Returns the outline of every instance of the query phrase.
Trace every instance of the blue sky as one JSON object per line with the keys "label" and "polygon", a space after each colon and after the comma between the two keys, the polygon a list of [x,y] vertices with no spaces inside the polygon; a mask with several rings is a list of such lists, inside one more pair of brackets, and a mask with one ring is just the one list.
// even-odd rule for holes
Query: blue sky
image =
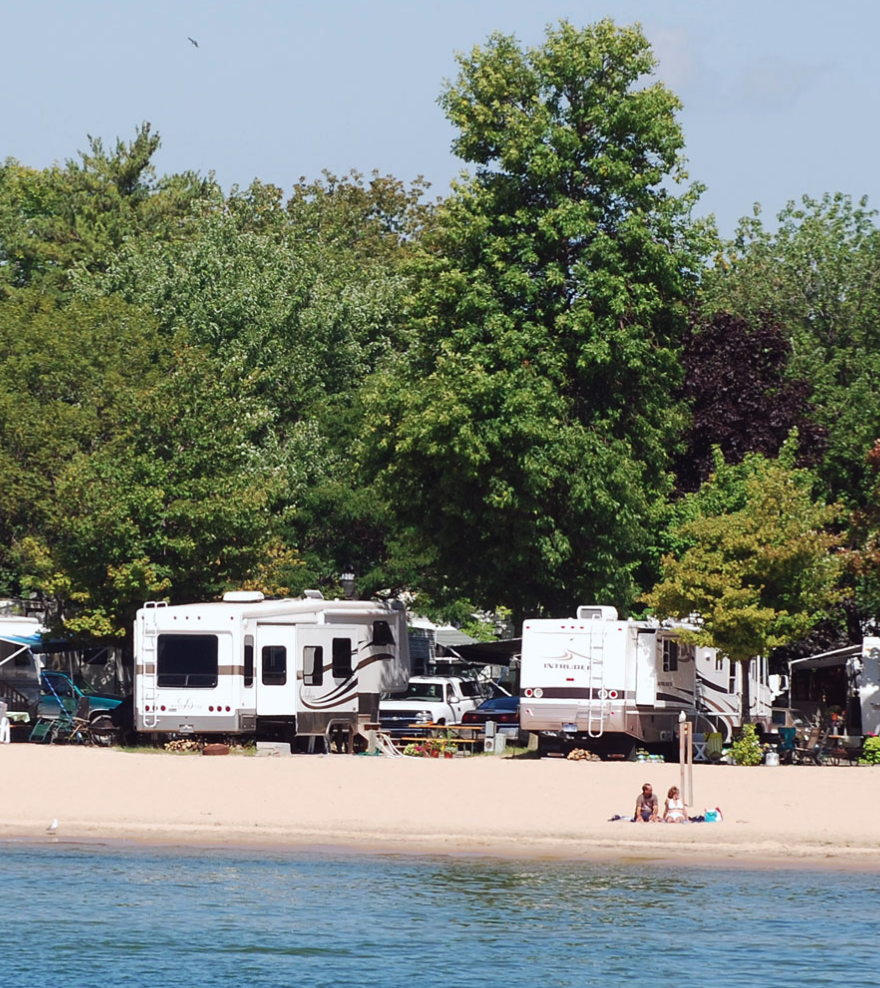
{"label": "blue sky", "polygon": [[496,29],[516,35],[524,44],[539,44],[546,24],[565,17],[579,26],[609,16],[622,24],[640,20],[660,59],[659,75],[681,97],[690,175],[708,186],[700,212],[713,212],[727,236],[757,200],[770,218],[791,198],[840,191],[880,204],[877,113],[880,81],[876,50],[880,29],[880,4],[871,0],[548,0],[330,0],[320,4],[296,0],[29,0],[0,10],[0,55],[5,89],[0,126],[0,159],[9,156],[36,168],[75,156],[92,134],[108,142],[131,137],[137,124],[148,119],[163,137],[156,163],[160,171],[213,171],[225,189],[259,178],[287,189],[301,176],[317,177],[324,168],[337,173],[378,170],[408,181],[422,173],[442,195],[462,165],[449,153],[453,132],[436,103],[444,79],[455,76],[454,51],[471,49]]}

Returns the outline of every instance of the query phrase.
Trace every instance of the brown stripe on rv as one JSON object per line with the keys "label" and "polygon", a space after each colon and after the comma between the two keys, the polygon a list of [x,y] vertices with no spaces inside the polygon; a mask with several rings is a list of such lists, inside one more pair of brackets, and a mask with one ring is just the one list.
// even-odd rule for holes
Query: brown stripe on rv
{"label": "brown stripe on rv", "polygon": [[[219,676],[244,675],[244,666],[233,665],[229,666],[218,666],[217,672]],[[145,665],[139,663],[136,667],[136,675],[142,675],[146,674],[146,669]]]}

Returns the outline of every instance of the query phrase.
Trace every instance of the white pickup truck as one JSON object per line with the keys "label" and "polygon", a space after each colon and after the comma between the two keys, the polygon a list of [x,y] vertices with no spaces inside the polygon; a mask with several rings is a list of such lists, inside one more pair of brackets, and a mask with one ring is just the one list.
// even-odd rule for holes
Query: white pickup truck
{"label": "white pickup truck", "polygon": [[380,700],[379,714],[382,731],[396,736],[416,729],[413,725],[432,723],[437,724],[458,723],[466,711],[474,709],[493,694],[491,685],[474,680],[452,677],[412,676],[405,693],[383,694]]}

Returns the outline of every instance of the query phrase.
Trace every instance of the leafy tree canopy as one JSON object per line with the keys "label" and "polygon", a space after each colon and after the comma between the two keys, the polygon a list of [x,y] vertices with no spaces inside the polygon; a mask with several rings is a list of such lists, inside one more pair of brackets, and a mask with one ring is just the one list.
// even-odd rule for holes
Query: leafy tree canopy
{"label": "leafy tree canopy", "polygon": [[713,470],[713,447],[719,448],[728,463],[739,463],[747,453],[756,452],[775,458],[792,429],[797,427],[801,440],[801,458],[806,464],[815,465],[824,449],[825,431],[810,420],[812,387],[807,380],[792,380],[787,373],[792,346],[782,328],[757,317],[753,326],[741,318],[719,311],[710,318],[695,323],[686,338],[683,355],[685,377],[682,392],[693,418],[685,434],[686,447],[676,460],[677,487],[683,491],[696,491]]}
{"label": "leafy tree canopy", "polygon": [[194,200],[208,195],[214,187],[212,180],[188,172],[157,181],[151,160],[160,143],[159,134],[152,134],[149,123],[140,126],[132,143],[117,141],[113,152],[106,151],[100,139],[89,138],[90,151],[80,153],[80,158],[41,171],[24,167],[12,158],[0,165],[0,289],[33,286],[64,295],[69,289],[69,275],[74,270],[102,270],[125,239],[140,233],[167,240],[182,234],[181,220]]}
{"label": "leafy tree canopy", "polygon": [[780,213],[777,230],[766,229],[758,212],[743,221],[738,232],[703,282],[704,304],[709,313],[722,310],[744,319],[753,328],[767,322],[782,326],[791,345],[787,374],[793,381],[806,380],[812,384],[813,420],[827,432],[827,448],[816,469],[833,496],[842,498],[852,507],[862,506],[874,481],[864,459],[880,434],[880,232],[864,198],[856,205],[850,197],[839,194],[816,200],[804,197],[800,204],[792,202]]}
{"label": "leafy tree canopy", "polygon": [[46,525],[14,547],[25,588],[55,600],[68,630],[98,637],[123,635],[137,606],[145,599],[169,595],[180,601],[205,598],[244,581],[261,565],[276,540],[285,503],[302,488],[295,464],[265,441],[266,412],[245,381],[220,373],[215,364],[194,348],[183,346],[167,364],[162,381],[128,396],[114,432],[95,448],[77,453],[56,480],[57,493]]}
{"label": "leafy tree canopy", "polygon": [[[718,649],[735,661],[744,662],[803,636],[840,601],[839,579],[845,560],[835,551],[842,539],[828,530],[842,515],[841,505],[828,505],[812,500],[813,476],[806,470],[793,468],[795,439],[791,440],[776,461],[751,453],[739,466],[729,467],[719,459],[716,472],[699,491],[683,499],[679,524],[672,529],[679,548],[662,559],[663,578],[643,599],[659,617],[696,618],[698,629],[684,634],[684,640]],[[747,690],[743,699],[743,718],[748,719],[749,703]]]}
{"label": "leafy tree canopy", "polygon": [[481,606],[510,605],[518,612],[564,607],[584,598],[631,602],[636,575],[669,485],[669,452],[684,421],[672,393],[680,381],[679,348],[686,306],[709,234],[688,220],[698,187],[676,198],[671,191],[683,177],[677,97],[650,78],[655,61],[641,30],[604,22],[579,30],[564,22],[548,29],[544,45],[528,49],[500,33],[459,59],[460,72],[440,100],[459,133],[453,148],[476,169],[439,208],[410,267],[417,286],[410,307],[413,343],[373,378],[368,397],[363,459],[413,540],[435,559],[436,592],[454,585]]}

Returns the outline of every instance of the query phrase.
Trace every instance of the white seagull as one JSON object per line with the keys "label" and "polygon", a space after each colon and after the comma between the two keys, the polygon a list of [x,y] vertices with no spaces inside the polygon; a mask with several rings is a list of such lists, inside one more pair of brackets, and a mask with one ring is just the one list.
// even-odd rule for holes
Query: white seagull
{"label": "white seagull", "polygon": [[58,819],[55,817],[46,829],[47,834],[54,835],[56,834],[58,827]]}

